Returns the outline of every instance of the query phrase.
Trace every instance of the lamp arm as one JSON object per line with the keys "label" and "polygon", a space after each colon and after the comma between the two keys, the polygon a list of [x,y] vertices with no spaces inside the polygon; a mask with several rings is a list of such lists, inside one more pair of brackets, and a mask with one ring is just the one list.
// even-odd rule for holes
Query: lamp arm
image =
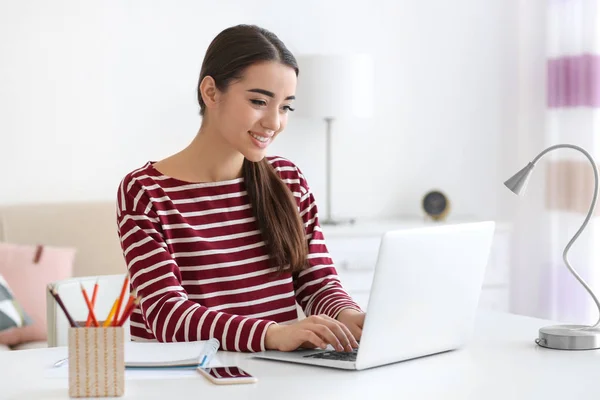
{"label": "lamp arm", "polygon": [[[580,235],[587,225],[593,214],[595,208],[598,195],[598,173],[596,163],[590,154],[582,148],[574,145],[566,144],[560,144],[558,145],[554,145],[541,152],[531,163],[535,165],[538,160],[547,153],[558,148],[569,148],[577,150],[584,154],[592,164],[595,181],[595,187],[590,207],[587,215],[579,229],[565,247],[563,254],[563,259],[568,269],[579,282],[583,285],[594,301],[600,313],[600,302],[589,286],[578,274],[571,266],[568,260],[568,252],[573,244]],[[595,329],[600,327],[600,315],[598,321],[587,329]]]}

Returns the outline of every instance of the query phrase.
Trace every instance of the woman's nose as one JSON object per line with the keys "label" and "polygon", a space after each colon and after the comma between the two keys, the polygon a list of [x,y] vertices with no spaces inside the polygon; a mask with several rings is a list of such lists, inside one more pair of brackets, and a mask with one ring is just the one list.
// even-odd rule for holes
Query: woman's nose
{"label": "woman's nose", "polygon": [[261,122],[262,127],[268,130],[273,132],[277,132],[279,130],[280,126],[280,117],[278,111],[273,111],[275,112],[270,112],[266,115],[264,117]]}

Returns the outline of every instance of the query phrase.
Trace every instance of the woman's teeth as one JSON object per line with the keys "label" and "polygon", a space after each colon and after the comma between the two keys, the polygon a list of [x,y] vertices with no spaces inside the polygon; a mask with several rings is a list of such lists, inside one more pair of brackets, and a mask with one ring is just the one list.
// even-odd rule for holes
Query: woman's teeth
{"label": "woman's teeth", "polygon": [[265,141],[266,143],[269,139],[268,137],[264,137],[256,135],[251,132],[249,132],[250,135],[257,140],[264,143]]}

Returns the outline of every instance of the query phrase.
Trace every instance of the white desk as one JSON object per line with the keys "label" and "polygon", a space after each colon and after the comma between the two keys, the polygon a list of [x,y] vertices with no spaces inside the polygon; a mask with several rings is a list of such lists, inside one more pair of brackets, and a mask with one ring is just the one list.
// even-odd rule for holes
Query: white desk
{"label": "white desk", "polygon": [[[199,375],[181,379],[147,380],[127,380],[124,399],[261,399],[393,399],[562,399],[600,399],[600,351],[568,352],[539,348],[534,342],[538,328],[552,322],[506,314],[479,314],[474,341],[465,349],[362,371],[345,371],[247,358],[249,354],[231,353],[219,353],[221,361],[236,364],[258,377],[259,384],[231,386],[214,386]],[[66,348],[50,348],[0,353],[0,399],[68,399],[67,379],[45,378],[44,369],[66,354]]]}

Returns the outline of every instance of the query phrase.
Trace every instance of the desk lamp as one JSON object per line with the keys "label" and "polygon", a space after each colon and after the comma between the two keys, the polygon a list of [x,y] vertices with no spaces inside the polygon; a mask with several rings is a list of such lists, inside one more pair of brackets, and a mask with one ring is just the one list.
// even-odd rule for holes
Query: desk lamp
{"label": "desk lamp", "polygon": [[[600,318],[593,326],[583,325],[556,325],[543,327],[539,329],[539,336],[536,340],[537,344],[542,347],[554,349],[569,350],[588,350],[600,348]],[[568,144],[559,144],[550,147],[541,152],[537,157],[504,183],[506,187],[519,196],[524,191],[529,177],[537,161],[545,154],[555,149],[562,148],[568,148],[577,150],[583,153],[592,164],[595,180],[595,188],[590,208],[586,217],[582,225],[565,247],[563,254],[563,259],[568,269],[571,273],[581,284],[591,296],[600,312],[600,304],[596,296],[592,290],[571,266],[568,260],[568,251],[584,229],[588,223],[594,211],[598,194],[598,174],[596,165],[593,159],[589,153],[583,149],[577,146]]]}

